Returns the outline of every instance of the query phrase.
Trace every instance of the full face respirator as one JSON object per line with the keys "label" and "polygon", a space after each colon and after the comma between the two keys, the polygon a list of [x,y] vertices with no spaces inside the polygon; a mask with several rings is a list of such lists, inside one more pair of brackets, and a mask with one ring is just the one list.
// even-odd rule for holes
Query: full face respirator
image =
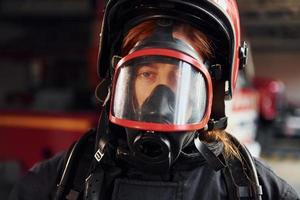
{"label": "full face respirator", "polygon": [[177,23],[171,20],[161,19],[156,21],[156,25],[152,34],[144,40],[139,42],[130,52],[117,63],[113,81],[111,106],[109,117],[110,121],[125,128],[127,136],[127,141],[133,160],[144,169],[151,171],[156,171],[167,170],[175,162],[183,148],[190,144],[194,138],[197,130],[203,129],[207,123],[209,119],[212,100],[212,89],[211,78],[206,66],[201,58],[191,45],[173,36],[173,30]]}

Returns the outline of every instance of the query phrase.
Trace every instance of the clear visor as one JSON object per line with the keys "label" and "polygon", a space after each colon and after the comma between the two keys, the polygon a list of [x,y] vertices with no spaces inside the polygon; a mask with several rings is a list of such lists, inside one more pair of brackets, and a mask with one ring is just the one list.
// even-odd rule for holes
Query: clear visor
{"label": "clear visor", "polygon": [[202,73],[188,63],[174,58],[159,56],[143,56],[128,61],[118,68],[115,84],[112,106],[112,115],[117,118],[133,121],[142,122],[175,125],[183,125],[200,123],[205,115],[207,103],[207,88],[205,79]]}

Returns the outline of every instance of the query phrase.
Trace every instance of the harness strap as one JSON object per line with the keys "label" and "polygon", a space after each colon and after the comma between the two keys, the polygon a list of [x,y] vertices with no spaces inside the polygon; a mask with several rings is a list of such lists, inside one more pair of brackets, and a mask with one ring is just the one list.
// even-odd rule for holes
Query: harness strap
{"label": "harness strap", "polygon": [[250,187],[251,185],[251,190],[250,190],[252,193],[254,198],[252,199],[261,200],[262,198],[262,194],[263,194],[261,185],[260,185],[256,169],[253,158],[250,153],[248,149],[243,145],[239,143],[237,139],[231,135],[230,134],[231,140],[236,144],[237,142],[240,146],[237,147],[239,148],[241,155],[244,157],[242,157],[244,160],[247,166],[248,171],[247,175],[249,176],[252,181]]}
{"label": "harness strap", "polygon": [[[196,137],[194,140],[195,147],[196,147],[198,151],[199,151],[208,163],[208,165],[214,169],[215,171],[219,171],[221,169],[225,167],[225,163],[223,157],[219,157],[212,152],[207,146],[207,145],[200,140],[199,137]],[[222,155],[221,153],[220,155]]]}
{"label": "harness strap", "polygon": [[74,150],[76,147],[77,143],[75,141],[70,147],[65,157],[63,167],[64,165],[63,173],[62,171],[61,177],[57,186],[56,192],[53,199],[56,200],[57,200],[61,199],[65,192],[65,189],[67,185],[67,179],[68,179],[70,175],[69,174],[71,166],[72,160],[73,160]]}
{"label": "harness strap", "polygon": [[[101,113],[98,125],[97,132],[97,139],[98,143],[96,145],[96,152],[94,156],[94,157],[97,162],[95,165],[100,162],[103,156],[106,149],[107,145],[109,141],[108,125],[108,118],[105,107],[103,107]],[[95,167],[97,166],[92,166]]]}
{"label": "harness strap", "polygon": [[250,200],[248,199],[255,200],[261,200],[262,192],[262,188],[259,183],[256,170],[253,159],[251,155],[248,151],[245,146],[239,143],[237,139],[230,135],[229,136],[234,145],[236,145],[238,149],[242,159],[242,161],[236,158],[230,159],[226,161],[227,167],[224,168],[223,173],[225,176],[225,180],[229,195],[231,199]]}
{"label": "harness strap", "polygon": [[[92,158],[90,155],[92,155],[94,142],[95,132],[94,128],[86,134],[81,137],[78,142],[71,146],[65,158],[65,166],[61,178],[57,187],[56,193],[54,197],[55,200],[67,199],[72,200],[76,200],[79,198],[79,194],[83,191],[84,187],[85,178],[86,178],[90,170],[90,166]],[[76,165],[73,163],[77,163]]]}
{"label": "harness strap", "polygon": [[230,174],[229,173],[230,177],[226,180],[231,182],[231,184],[228,184],[230,188],[228,189],[235,189],[233,190],[229,190],[229,193],[234,193],[236,199],[245,200],[254,199],[256,198],[252,198],[255,196],[252,190],[251,189],[252,181],[248,176],[247,174],[249,173],[247,167],[244,167],[238,159],[232,159],[227,161],[227,166],[228,166],[226,175],[228,176],[228,171]]}
{"label": "harness strap", "polygon": [[85,182],[84,199],[87,200],[99,200],[99,196],[103,196],[103,187],[102,189],[104,178],[104,172],[102,168],[100,167],[98,167],[95,171],[86,178]]}
{"label": "harness strap", "polygon": [[230,170],[228,166],[227,166],[221,171],[223,172],[226,185],[226,186],[228,193],[228,199],[231,200],[238,200],[239,198],[239,196],[237,192],[237,187],[233,179],[233,177]]}

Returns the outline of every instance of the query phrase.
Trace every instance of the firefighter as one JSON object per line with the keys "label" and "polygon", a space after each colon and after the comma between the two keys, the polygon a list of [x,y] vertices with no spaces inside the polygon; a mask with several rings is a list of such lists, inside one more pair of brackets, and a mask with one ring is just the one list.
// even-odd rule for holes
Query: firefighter
{"label": "firefighter", "polygon": [[240,41],[239,16],[235,0],[109,0],[106,5],[101,33],[98,70],[101,81],[96,93],[102,108],[98,127],[86,134],[66,152],[35,166],[14,189],[10,199],[61,199],[134,200],[175,200],[209,199],[213,200],[230,199],[299,199],[295,191],[284,181],[278,177],[267,167],[257,160],[252,158],[247,149],[232,136],[224,131],[228,122],[224,112],[224,101],[232,97],[237,78],[238,70],[246,66],[247,44]]}

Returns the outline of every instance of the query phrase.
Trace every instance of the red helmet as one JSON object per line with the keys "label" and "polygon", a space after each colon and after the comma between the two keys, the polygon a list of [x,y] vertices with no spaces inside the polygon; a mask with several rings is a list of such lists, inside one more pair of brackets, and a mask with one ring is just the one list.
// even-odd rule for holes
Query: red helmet
{"label": "red helmet", "polygon": [[162,0],[158,1],[150,0],[109,0],[106,5],[102,26],[98,65],[98,73],[103,79],[108,73],[111,78],[113,76],[111,62],[114,55],[120,55],[120,48],[123,38],[130,29],[136,25],[146,20],[152,19],[165,18],[181,21],[185,23],[189,23],[195,27],[199,27],[201,31],[208,35],[213,44],[215,55],[215,59],[209,63],[216,63],[222,66],[222,79],[226,85],[224,98],[231,99],[233,91],[236,84],[238,69],[243,67],[246,63],[247,51],[247,47],[245,43],[241,43],[240,38],[240,28],[239,15],[236,0]]}

